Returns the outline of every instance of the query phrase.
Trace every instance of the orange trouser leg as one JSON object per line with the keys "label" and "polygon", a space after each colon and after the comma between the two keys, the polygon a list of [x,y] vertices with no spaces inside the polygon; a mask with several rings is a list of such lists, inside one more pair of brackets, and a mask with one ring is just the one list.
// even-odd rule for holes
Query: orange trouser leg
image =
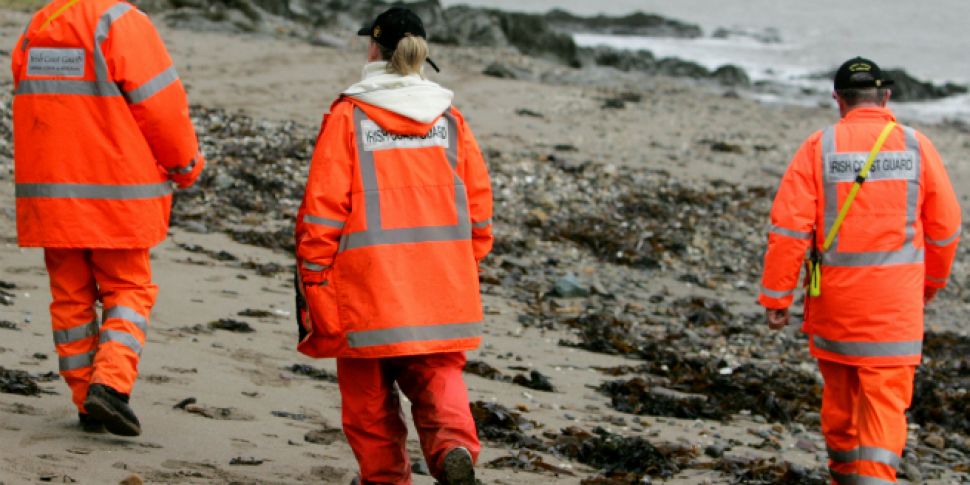
{"label": "orange trouser leg", "polygon": [[420,439],[424,456],[433,476],[439,476],[446,453],[455,447],[465,447],[476,461],[480,450],[475,423],[471,414],[467,390],[462,374],[466,359],[464,352],[450,352],[391,359],[398,372],[397,381],[402,391],[412,401],[412,413]]}
{"label": "orange trouser leg", "polygon": [[150,314],[158,289],[151,281],[150,253],[148,249],[133,249],[129,250],[91,250],[92,267],[102,299],[103,306],[102,325],[100,335],[100,346],[94,361],[94,372],[91,382],[106,385],[123,394],[130,394],[138,374],[137,369],[141,353],[145,343]]}
{"label": "orange trouser leg", "polygon": [[820,360],[819,366],[825,380],[822,410],[822,427],[828,447],[833,484],[881,485],[895,482],[896,469],[906,441],[906,426],[905,411],[911,402],[915,366],[883,367],[856,367]]}
{"label": "orange trouser leg", "polygon": [[94,370],[93,364],[98,345],[98,325],[95,304],[98,298],[98,292],[90,261],[90,251],[82,249],[64,249],[46,248],[44,253],[47,270],[49,274],[52,299],[50,309],[55,347],[59,357],[60,373],[72,392],[72,399],[79,411],[83,412],[83,405]]}
{"label": "orange trouser leg", "polygon": [[907,425],[905,413],[911,402],[915,370],[915,366],[897,366],[895,367],[860,367],[858,373],[861,389],[858,411],[859,415],[858,421],[860,452],[858,467],[858,485],[877,485],[896,482],[896,471],[906,443],[907,435]]}
{"label": "orange trouser leg", "polygon": [[407,429],[398,393],[394,384],[395,374],[388,364],[387,359],[363,359],[339,358],[337,362],[339,386],[342,400],[342,419],[344,433],[358,461],[362,485],[382,484],[405,485],[411,484],[410,464],[406,448]]}
{"label": "orange trouser leg", "polygon": [[857,407],[859,396],[859,383],[855,367],[819,359],[818,364],[824,380],[821,419],[822,431],[825,438],[829,457],[829,467],[833,482],[841,484],[854,483],[857,470],[856,466],[858,443],[857,416],[855,411]]}

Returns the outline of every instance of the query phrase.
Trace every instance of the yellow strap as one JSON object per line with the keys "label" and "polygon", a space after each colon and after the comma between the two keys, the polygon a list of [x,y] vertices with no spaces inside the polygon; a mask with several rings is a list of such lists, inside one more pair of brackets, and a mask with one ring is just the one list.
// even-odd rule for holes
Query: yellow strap
{"label": "yellow strap", "polygon": [[41,32],[54,20],[64,13],[69,9],[79,2],[81,0],[71,0],[55,11],[39,28],[37,32]]}
{"label": "yellow strap", "polygon": [[885,127],[879,136],[869,155],[866,164],[863,166],[858,175],[861,181],[857,179],[853,185],[842,207],[838,216],[824,242],[822,250],[824,252],[828,251],[835,239],[844,220],[847,216],[849,210],[861,187],[862,183],[867,177],[876,157],[881,150],[886,140],[891,132],[896,126],[896,122],[890,121]]}

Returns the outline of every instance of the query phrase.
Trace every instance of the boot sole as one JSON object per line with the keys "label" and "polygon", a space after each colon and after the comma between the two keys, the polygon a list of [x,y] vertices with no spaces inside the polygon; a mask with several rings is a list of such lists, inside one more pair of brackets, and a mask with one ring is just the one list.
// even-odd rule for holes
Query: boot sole
{"label": "boot sole", "polygon": [[459,450],[454,450],[447,456],[443,465],[443,473],[446,485],[477,485],[474,470],[474,466],[470,455]]}
{"label": "boot sole", "polygon": [[109,433],[121,436],[133,437],[141,435],[141,429],[139,423],[131,421],[121,414],[116,411],[112,406],[97,396],[89,396],[84,405],[86,411],[93,417],[101,422]]}

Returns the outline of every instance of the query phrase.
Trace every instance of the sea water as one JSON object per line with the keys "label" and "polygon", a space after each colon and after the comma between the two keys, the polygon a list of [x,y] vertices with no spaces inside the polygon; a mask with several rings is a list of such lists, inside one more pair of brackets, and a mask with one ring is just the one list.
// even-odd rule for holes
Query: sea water
{"label": "sea water", "polygon": [[[623,15],[639,10],[698,25],[704,30],[703,37],[694,39],[618,36],[577,33],[574,38],[582,46],[606,45],[617,48],[649,50],[658,57],[676,57],[696,62],[712,69],[725,64],[742,66],[754,81],[769,81],[811,88],[817,92],[815,96],[791,101],[801,103],[814,103],[827,100],[831,82],[818,79],[818,75],[833,71],[842,61],[857,55],[868,57],[886,68],[902,68],[917,78],[938,83],[947,82],[970,84],[970,33],[965,25],[970,17],[970,0],[931,0],[924,2],[896,0],[822,0],[804,1],[782,0],[616,0],[591,1],[570,0],[442,0],[445,5],[465,4],[517,11],[542,12],[558,7],[582,15],[606,14]],[[900,113],[930,120],[957,118],[970,122],[970,96],[955,96],[944,100],[896,105]],[[762,42],[750,36],[712,37],[719,28],[756,34],[776,33],[778,42]],[[765,101],[784,101],[764,95]]]}

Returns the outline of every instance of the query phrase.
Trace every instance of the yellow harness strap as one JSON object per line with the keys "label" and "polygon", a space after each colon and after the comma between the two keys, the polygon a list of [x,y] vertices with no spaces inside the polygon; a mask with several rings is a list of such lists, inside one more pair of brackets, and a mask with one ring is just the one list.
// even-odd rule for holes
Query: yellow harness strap
{"label": "yellow harness strap", "polygon": [[42,32],[50,23],[64,13],[69,9],[79,2],[81,0],[71,0],[58,9],[39,27],[37,32]]}
{"label": "yellow harness strap", "polygon": [[[884,128],[875,143],[865,164],[859,172],[853,185],[838,215],[825,239],[822,249],[822,253],[827,252],[833,243],[862,185],[868,176],[875,159],[892,131],[897,125],[894,121],[890,121]],[[814,297],[821,296],[821,265],[819,261],[810,262],[810,295]],[[825,201],[830,204],[833,201]]]}

